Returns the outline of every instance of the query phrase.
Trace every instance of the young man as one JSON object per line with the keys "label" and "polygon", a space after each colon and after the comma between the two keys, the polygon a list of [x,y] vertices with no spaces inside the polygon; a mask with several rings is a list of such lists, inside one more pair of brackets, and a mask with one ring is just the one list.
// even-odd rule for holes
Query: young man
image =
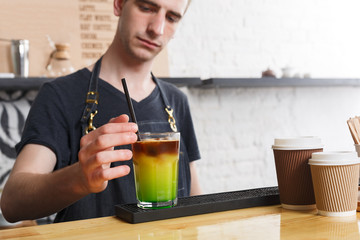
{"label": "young man", "polygon": [[[6,219],[11,222],[27,219],[36,219],[58,212],[55,222],[114,215],[114,208],[116,204],[136,202],[134,180],[131,158],[130,144],[136,141],[136,130],[146,131],[149,126],[158,125],[158,130],[171,131],[165,109],[169,105],[174,111],[177,128],[181,134],[179,170],[179,197],[200,194],[194,163],[200,157],[186,96],[172,85],[156,79],[151,73],[152,64],[155,56],[162,50],[173,36],[180,21],[185,12],[190,0],[114,0],[114,14],[119,17],[118,27],[113,41],[99,63],[95,67],[85,68],[71,75],[59,78],[42,87],[29,113],[21,142],[16,146],[18,156],[12,172],[2,194],[1,204],[2,212]],[[96,76],[96,68],[100,73],[95,94],[97,105],[91,116],[94,126],[98,128],[84,135],[82,119],[90,114],[90,109],[86,110],[86,101],[92,75]],[[133,100],[138,125],[129,122],[129,113],[121,82],[121,78],[126,78],[129,91]],[[85,118],[88,125],[90,119]]]}

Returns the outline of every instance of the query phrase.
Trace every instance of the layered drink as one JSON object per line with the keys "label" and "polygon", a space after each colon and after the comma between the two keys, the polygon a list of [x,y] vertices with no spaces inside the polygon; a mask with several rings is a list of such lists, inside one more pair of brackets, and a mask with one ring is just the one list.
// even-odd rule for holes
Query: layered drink
{"label": "layered drink", "polygon": [[162,208],[174,206],[177,202],[178,178],[179,147],[180,133],[156,133],[140,134],[142,141],[138,141],[132,145],[133,155],[133,161],[135,180],[136,193],[139,207],[144,208]]}

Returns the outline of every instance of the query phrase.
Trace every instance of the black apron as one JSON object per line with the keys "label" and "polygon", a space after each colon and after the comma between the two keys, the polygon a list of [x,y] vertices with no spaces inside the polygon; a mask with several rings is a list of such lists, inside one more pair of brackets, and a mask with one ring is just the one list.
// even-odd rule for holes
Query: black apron
{"label": "black apron", "polygon": [[[97,114],[97,107],[99,99],[98,88],[98,81],[100,72],[102,56],[95,64],[94,68],[92,72],[89,84],[89,89],[87,94],[86,103],[81,120],[82,132],[83,135],[87,134],[90,131],[96,129],[92,124],[94,116]],[[162,132],[167,129],[177,132],[177,128],[174,114],[172,109],[161,85],[158,81],[156,77],[155,78],[152,73],[152,78],[159,89],[161,97],[163,101],[164,105],[164,114],[167,114],[168,122],[156,122],[155,125],[150,122],[138,122],[139,132]],[[179,196],[187,196],[189,193],[191,179],[190,174],[189,163],[185,159],[185,155],[187,155],[187,152],[184,148],[183,138],[181,136],[180,139],[179,168],[179,181],[178,192]]]}
{"label": "black apron", "polygon": [[[95,129],[95,126],[93,126],[93,119],[97,113],[97,107],[99,98],[98,89],[98,80],[100,72],[101,66],[102,56],[95,64],[94,68],[92,72],[89,84],[89,88],[86,99],[86,105],[83,112],[81,120],[82,130],[82,134],[85,135],[90,131]],[[164,109],[168,116],[168,122],[170,125],[170,127],[175,133],[177,130],[175,118],[173,115],[173,110],[170,105],[167,99],[161,86],[156,78],[151,74],[154,81],[158,87],[165,107]],[[144,128],[140,122],[139,129]],[[149,129],[148,131],[156,131],[156,129]]]}

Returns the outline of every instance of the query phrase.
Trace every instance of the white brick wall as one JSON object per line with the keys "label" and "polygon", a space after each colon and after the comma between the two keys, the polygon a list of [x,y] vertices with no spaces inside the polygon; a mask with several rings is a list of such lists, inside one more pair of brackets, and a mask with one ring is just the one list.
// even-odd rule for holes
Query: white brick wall
{"label": "white brick wall", "polygon": [[360,31],[358,31],[360,20],[358,12],[360,8],[360,1],[356,0],[234,0],[193,0],[191,5],[183,20],[175,37],[169,46],[170,71],[172,76],[231,77],[259,77],[262,71],[269,67],[277,71],[278,75],[281,76],[281,68],[290,65],[298,69],[300,73],[310,73],[314,77],[360,77],[360,69],[357,64],[360,53]]}
{"label": "white brick wall", "polygon": [[[170,73],[172,77],[182,76],[219,77],[260,77],[262,72],[268,67],[276,71],[278,77],[281,77],[281,68],[289,65],[296,68],[300,74],[310,73],[312,77],[360,78],[360,33],[359,28],[360,16],[357,12],[360,8],[360,0],[339,0],[230,0],[194,0],[169,48]],[[315,135],[321,137],[325,145],[325,150],[354,150],[353,143],[345,121],[349,118],[360,114],[360,87],[288,87],[284,88],[266,88],[182,89],[189,97],[203,160],[197,163],[204,193],[245,189],[266,186],[273,186],[277,184],[271,146],[275,137],[297,135]]]}
{"label": "white brick wall", "polygon": [[189,97],[195,126],[202,155],[202,160],[197,163],[202,186],[205,193],[236,190],[277,185],[273,155],[271,147],[274,138],[285,136],[308,136],[313,135],[318,136],[322,139],[326,151],[341,150],[354,150],[353,142],[346,123],[347,118],[360,114],[360,87],[288,87],[286,88],[243,88],[233,89],[229,88],[219,89],[183,89]]}

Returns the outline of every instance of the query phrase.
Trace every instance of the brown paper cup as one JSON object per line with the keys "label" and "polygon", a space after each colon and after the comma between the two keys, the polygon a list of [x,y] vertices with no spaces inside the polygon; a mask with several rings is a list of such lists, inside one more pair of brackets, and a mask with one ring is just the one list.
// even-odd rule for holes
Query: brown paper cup
{"label": "brown paper cup", "polygon": [[312,153],[322,151],[323,147],[320,138],[312,136],[297,136],[299,137],[276,138],[272,147],[273,149],[276,169],[280,199],[283,208],[295,210],[308,210],[316,208],[315,202],[315,198],[312,184],[310,166],[308,165],[308,161],[312,154]]}
{"label": "brown paper cup", "polygon": [[310,166],[308,165],[308,161],[312,153],[322,151],[322,149],[294,150],[280,150],[274,149],[274,154],[280,199],[282,206],[287,209],[298,210],[307,210],[316,208],[315,199],[311,176]]}
{"label": "brown paper cup", "polygon": [[312,165],[311,168],[315,193],[316,203],[317,208],[320,215],[331,216],[344,216],[353,215],[356,213],[358,193],[359,165],[331,166],[318,166]]}
{"label": "brown paper cup", "polygon": [[319,214],[325,216],[351,216],[356,214],[358,194],[359,166],[359,160],[358,160],[355,152],[353,152],[354,158],[351,160],[351,155],[347,155],[338,160],[334,159],[327,160],[326,154],[332,154],[330,153],[323,153],[325,156],[322,163],[320,158],[316,160],[316,153],[309,162],[311,167],[311,171],[314,188],[317,209]]}

